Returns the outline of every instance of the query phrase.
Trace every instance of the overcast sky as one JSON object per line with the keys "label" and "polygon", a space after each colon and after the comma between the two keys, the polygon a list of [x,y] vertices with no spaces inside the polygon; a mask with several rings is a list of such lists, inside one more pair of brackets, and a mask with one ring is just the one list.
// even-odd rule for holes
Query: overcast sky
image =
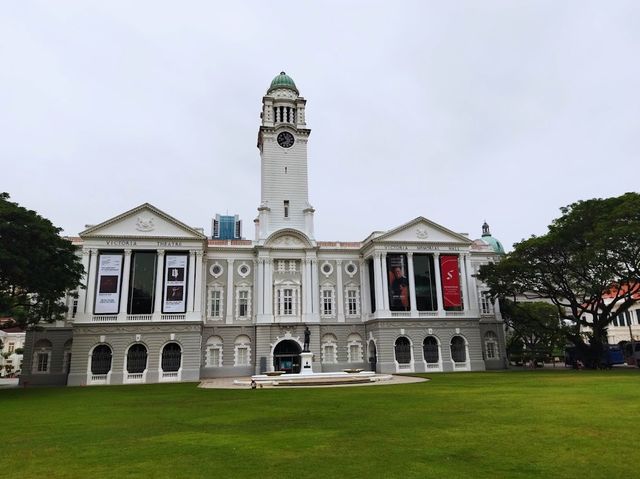
{"label": "overcast sky", "polygon": [[543,234],[560,207],[581,199],[614,196],[638,189],[640,136],[640,1],[398,1],[236,2],[84,1],[3,2],[0,11],[0,190],[9,192],[13,200],[49,218],[69,236],[147,201],[210,235],[210,218],[217,213],[241,214],[246,238],[254,239],[253,222],[260,199],[260,158],[256,146],[261,100],[273,77],[283,69],[291,76],[308,102],[310,203],[316,208],[315,225],[317,240],[361,241],[373,230],[387,230],[422,215],[453,230],[479,237],[484,219],[506,247],[532,234]]}

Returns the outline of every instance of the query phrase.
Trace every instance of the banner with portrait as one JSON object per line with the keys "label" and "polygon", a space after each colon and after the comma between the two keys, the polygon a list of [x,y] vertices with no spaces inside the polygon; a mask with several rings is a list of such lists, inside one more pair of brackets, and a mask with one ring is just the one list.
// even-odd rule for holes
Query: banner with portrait
{"label": "banner with portrait", "polygon": [[391,311],[410,311],[409,283],[408,278],[407,258],[405,254],[387,254],[387,267],[388,283],[389,305]]}
{"label": "banner with portrait", "polygon": [[460,285],[460,279],[458,257],[457,255],[440,255],[440,261],[441,277],[444,307],[445,309],[452,308],[460,308],[462,305],[462,301]]}
{"label": "banner with portrait", "polygon": [[165,279],[164,292],[163,313],[182,313],[186,312],[187,269],[188,259],[188,255],[184,254],[179,254],[173,255],[169,254],[165,256]]}
{"label": "banner with portrait", "polygon": [[94,314],[118,314],[119,310],[120,294],[123,258],[122,253],[109,253],[107,254],[100,254],[98,259],[97,282],[94,306]]}

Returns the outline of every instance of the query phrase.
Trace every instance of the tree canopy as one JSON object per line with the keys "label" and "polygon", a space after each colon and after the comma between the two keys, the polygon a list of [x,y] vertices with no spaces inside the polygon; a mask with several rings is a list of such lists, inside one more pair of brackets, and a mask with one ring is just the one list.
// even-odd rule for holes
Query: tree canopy
{"label": "tree canopy", "polygon": [[501,302],[501,310],[503,319],[511,331],[509,339],[509,352],[522,357],[522,359],[535,361],[546,359],[557,354],[557,350],[564,347],[565,343],[564,332],[564,327],[559,319],[556,307],[549,303],[539,301],[527,302],[514,302],[505,298]]}
{"label": "tree canopy", "polygon": [[[44,321],[53,321],[62,318],[67,308],[61,300],[67,292],[75,290],[79,284],[84,271],[71,243],[59,235],[61,230],[35,212],[10,201],[8,193],[0,193],[0,316],[11,317],[18,325],[25,327]],[[10,322],[5,327],[14,326]]]}
{"label": "tree canopy", "polygon": [[538,237],[534,236],[515,244],[512,252],[506,255],[502,261],[481,267],[479,276],[490,288],[493,295],[503,298],[545,299],[555,306],[560,317],[573,325],[565,331],[567,339],[583,352],[593,366],[598,363],[607,340],[607,328],[617,314],[627,311],[640,297],[640,194],[627,193],[619,197],[579,201],[561,209],[562,215],[551,223],[547,234]]}

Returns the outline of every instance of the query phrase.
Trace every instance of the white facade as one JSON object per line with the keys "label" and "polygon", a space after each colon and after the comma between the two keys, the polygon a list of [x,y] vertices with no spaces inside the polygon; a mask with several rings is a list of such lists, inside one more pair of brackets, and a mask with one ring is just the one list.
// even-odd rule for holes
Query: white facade
{"label": "white facade", "polygon": [[[334,371],[350,368],[374,369],[380,372],[464,371],[504,368],[505,361],[503,324],[497,307],[483,303],[483,287],[474,276],[480,264],[499,259],[497,253],[483,240],[474,241],[420,216],[387,232],[374,232],[362,241],[344,242],[316,241],[313,229],[313,210],[308,199],[306,103],[289,77],[277,75],[264,99],[258,138],[262,177],[255,240],[218,240],[205,238],[201,229],[190,227],[147,203],[85,230],[74,240],[88,275],[65,324],[34,334],[33,342],[51,350],[52,382],[74,385],[198,380],[203,377],[238,376],[274,370],[296,370],[300,365],[303,331],[310,327],[314,371]],[[31,383],[47,383],[45,376],[32,374]]]}
{"label": "white facade", "polygon": [[2,346],[0,349],[0,377],[6,377],[7,375],[18,374],[22,371],[23,355],[21,352],[24,348],[25,338],[25,332],[16,328],[8,330],[0,330],[0,343]]}

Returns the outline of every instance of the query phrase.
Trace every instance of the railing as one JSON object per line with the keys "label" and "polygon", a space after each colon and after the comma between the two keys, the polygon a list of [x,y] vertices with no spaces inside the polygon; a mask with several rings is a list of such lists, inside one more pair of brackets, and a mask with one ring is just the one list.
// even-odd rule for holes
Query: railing
{"label": "railing", "polygon": [[92,318],[92,322],[106,323],[107,322],[116,322],[117,320],[117,315],[93,315]]}
{"label": "railing", "polygon": [[441,366],[440,363],[426,363],[426,369],[429,370],[441,370]]}
{"label": "railing", "polygon": [[90,382],[93,384],[106,384],[107,382],[108,375],[106,374],[91,374],[90,378]]}
{"label": "railing", "polygon": [[418,313],[419,317],[436,317],[438,316],[438,312],[436,311],[419,311]]}
{"label": "railing", "polygon": [[412,368],[412,367],[411,363],[398,363],[398,370],[411,370]]}
{"label": "railing", "polygon": [[405,311],[401,311],[403,312],[391,312],[391,316],[394,317],[409,317],[411,316],[411,312]]}
{"label": "railing", "polygon": [[174,321],[179,321],[187,319],[185,314],[162,314],[161,316],[161,320]]}
{"label": "railing", "polygon": [[161,374],[161,381],[179,381],[180,379],[180,373],[179,371],[171,372],[164,372],[164,370]]}
{"label": "railing", "polygon": [[144,373],[127,373],[127,381],[130,382],[142,382],[144,377]]}
{"label": "railing", "polygon": [[126,318],[127,321],[152,321],[154,315],[150,314],[135,314],[133,315],[127,315]]}
{"label": "railing", "polygon": [[465,362],[454,362],[454,370],[468,370],[468,364]]}
{"label": "railing", "polygon": [[466,315],[466,312],[464,311],[446,311],[445,314],[446,316],[453,317],[461,317]]}

